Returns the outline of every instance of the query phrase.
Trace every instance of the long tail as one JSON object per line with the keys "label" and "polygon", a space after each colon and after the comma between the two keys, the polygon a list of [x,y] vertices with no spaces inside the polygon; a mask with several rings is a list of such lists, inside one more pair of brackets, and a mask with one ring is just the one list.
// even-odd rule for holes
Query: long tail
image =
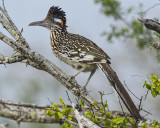
{"label": "long tail", "polygon": [[108,79],[110,83],[110,84],[115,90],[125,105],[128,110],[135,119],[142,119],[142,117],[140,115],[139,111],[132,100],[128,93],[120,81],[118,77],[111,67],[110,68],[109,64],[104,63],[100,63],[96,65],[101,69],[104,74]]}

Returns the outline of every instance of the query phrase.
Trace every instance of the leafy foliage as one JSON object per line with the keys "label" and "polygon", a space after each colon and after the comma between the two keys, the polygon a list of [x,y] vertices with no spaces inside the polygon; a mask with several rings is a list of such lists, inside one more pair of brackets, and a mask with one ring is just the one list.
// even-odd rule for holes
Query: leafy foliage
{"label": "leafy foliage", "polygon": [[[90,110],[88,105],[87,108],[89,109],[85,109],[85,105],[83,101],[81,101],[81,106],[78,107],[81,107],[81,111],[82,111],[85,113],[84,116],[96,124],[97,124],[100,126],[110,128],[127,128],[128,126],[128,125],[139,128],[136,122],[133,118],[129,117],[122,117],[117,115],[112,115],[111,112],[108,111],[108,106],[107,101],[99,103],[95,102],[94,101],[94,106],[96,106],[98,108],[100,108],[93,111],[92,110],[91,108]],[[72,128],[73,126],[73,125],[70,121],[73,121],[73,110],[71,107],[67,107],[64,102],[62,98],[60,98],[61,105],[60,105],[57,103],[55,103],[51,105],[51,109],[47,109],[46,112],[47,115],[50,116],[54,116],[56,120],[57,119],[63,119],[61,120],[67,119],[68,121],[67,121],[65,120],[62,126],[62,128]],[[155,121],[154,119],[152,128],[159,128],[158,123],[158,121]],[[152,75],[152,79],[154,82],[159,79],[154,75]],[[143,128],[147,128],[147,124],[145,123],[141,125],[142,127]]]}
{"label": "leafy foliage", "polygon": [[[153,120],[153,126],[150,128],[160,128],[158,124],[158,121]],[[147,123],[143,123],[145,124],[142,124],[142,128],[147,128]]]}
{"label": "leafy foliage", "polygon": [[[46,114],[49,116],[54,116],[56,120],[57,119],[63,119],[64,118],[70,121],[72,120],[72,116],[74,116],[70,113],[74,111],[73,110],[71,107],[67,107],[67,105],[65,105],[63,100],[61,96],[60,101],[62,105],[62,110],[60,110],[60,107],[58,103],[55,103],[52,105],[51,106],[52,109],[48,109],[46,110]],[[64,121],[64,124],[63,122],[62,128],[71,128],[73,125],[71,123]]]}
{"label": "leafy foliage", "polygon": [[120,13],[121,9],[120,6],[120,2],[119,2],[116,0],[95,0],[96,3],[100,3],[104,6],[102,6],[102,10],[106,16],[111,16],[115,19],[119,19],[121,15],[121,11]]}
{"label": "leafy foliage", "polygon": [[[102,11],[107,17],[111,17],[115,20],[116,20],[115,24],[112,24],[111,26],[111,30],[108,32],[104,32],[103,35],[107,36],[107,40],[110,42],[113,42],[113,39],[117,39],[122,38],[127,39],[125,38],[131,39],[135,39],[139,48],[144,48],[144,46],[148,43],[146,42],[150,42],[154,39],[153,38],[151,31],[145,28],[143,24],[138,21],[137,19],[137,18],[142,17],[141,18],[145,16],[145,12],[142,11],[142,4],[139,5],[139,10],[137,13],[138,17],[135,19],[136,18],[128,18],[133,12],[135,16],[135,11],[134,7],[128,7],[127,9],[121,6],[120,2],[117,0],[95,0],[95,2],[101,4]],[[127,20],[128,19],[128,22]]]}
{"label": "leafy foliage", "polygon": [[[133,125],[136,122],[131,118],[126,119],[126,118],[115,115],[116,116],[110,115],[112,114],[108,111],[106,111],[108,107],[107,101],[103,103],[100,103],[94,102],[94,105],[98,107],[97,111],[85,110],[84,107],[85,105],[83,101],[81,101],[81,105],[82,111],[85,111],[85,116],[89,119],[95,123],[103,126],[107,126],[109,128],[114,127],[118,127],[118,128],[122,127],[125,128],[128,123],[132,122]],[[73,113],[73,109],[71,107],[67,107],[64,102],[62,98],[60,98],[61,105],[60,105],[57,103],[52,104],[51,107],[53,109],[48,109],[46,110],[46,114],[49,116],[54,116],[56,120],[57,119],[64,119],[64,118],[68,120],[72,121]],[[74,126],[69,122],[64,121],[62,128],[70,128]]]}
{"label": "leafy foliage", "polygon": [[146,80],[143,86],[144,87],[146,87],[151,93],[154,98],[158,95],[160,95],[160,79],[157,79],[159,78],[155,75],[151,74],[151,80],[153,81],[148,83]]}

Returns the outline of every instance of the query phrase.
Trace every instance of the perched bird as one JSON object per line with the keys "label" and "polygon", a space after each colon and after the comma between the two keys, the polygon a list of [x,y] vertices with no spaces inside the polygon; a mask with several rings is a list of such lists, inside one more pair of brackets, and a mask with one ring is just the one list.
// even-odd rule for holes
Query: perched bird
{"label": "perched bird", "polygon": [[79,73],[84,72],[91,72],[89,77],[84,87],[85,88],[98,67],[101,69],[104,74],[108,79],[110,83],[115,90],[117,92],[121,99],[124,103],[129,111],[136,119],[140,119],[141,117],[138,110],[127,92],[120,81],[119,81],[118,77],[114,71],[113,71],[109,65],[110,64],[110,58],[103,50],[90,40],[80,35],[76,34],[69,33],[67,30],[66,19],[66,15],[64,11],[60,8],[56,6],[52,6],[49,10],[49,11],[45,19],[41,21],[34,22],[29,24],[29,26],[42,26],[50,30],[50,39],[51,45],[53,52],[55,55],[57,57],[62,61],[66,63],[74,68],[78,70],[72,77],[76,77]]}

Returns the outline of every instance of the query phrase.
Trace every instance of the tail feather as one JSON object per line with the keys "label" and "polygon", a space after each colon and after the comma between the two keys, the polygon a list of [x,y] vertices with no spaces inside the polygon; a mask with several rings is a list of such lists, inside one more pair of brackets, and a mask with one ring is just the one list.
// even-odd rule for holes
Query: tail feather
{"label": "tail feather", "polygon": [[117,75],[116,74],[109,65],[110,64],[104,63],[100,63],[96,65],[102,70],[102,71],[109,81],[112,87],[114,88],[118,95],[121,99],[125,105],[128,110],[135,119],[142,119],[142,117],[140,115],[139,111],[132,100],[128,93],[120,81]]}

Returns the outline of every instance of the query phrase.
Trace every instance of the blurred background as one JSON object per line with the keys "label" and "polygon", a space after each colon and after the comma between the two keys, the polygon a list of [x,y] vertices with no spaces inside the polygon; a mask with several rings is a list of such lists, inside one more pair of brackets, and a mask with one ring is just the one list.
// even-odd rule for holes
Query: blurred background
{"label": "blurred background", "polygon": [[[160,65],[157,56],[157,51],[146,46],[146,43],[153,39],[151,32],[146,32],[146,29],[137,22],[137,18],[143,17],[146,18],[152,18],[159,17],[160,10],[159,6],[153,6],[160,3],[158,0],[134,0],[135,1],[127,0],[108,0],[106,4],[104,0],[78,0],[69,0],[65,1],[53,0],[55,1],[47,0],[16,0],[12,1],[5,1],[5,6],[14,22],[20,30],[23,28],[23,32],[22,34],[28,42],[31,48],[41,54],[64,70],[67,74],[72,75],[77,71],[57,59],[52,52],[50,45],[49,31],[47,29],[40,27],[29,27],[28,24],[32,22],[44,19],[50,7],[54,5],[61,7],[66,12],[67,18],[68,32],[79,34],[93,41],[105,51],[111,58],[111,66],[115,71],[119,77],[122,83],[125,83],[132,92],[138,97],[145,95],[147,90],[143,88],[144,81],[149,78],[147,77],[152,73],[158,76],[160,75],[159,71]],[[62,97],[66,104],[69,103],[66,93],[67,89],[54,78],[47,73],[33,68],[22,63],[18,63],[14,64],[0,65],[0,99],[28,103],[32,103],[40,105],[50,105],[48,98],[53,102],[59,102],[59,98]],[[99,69],[92,78],[87,88],[91,95],[98,100],[100,99],[99,91],[104,91],[105,94],[109,93],[113,91],[108,82]],[[143,103],[143,109],[152,113],[154,115],[149,115],[148,118],[155,119],[160,119],[160,113],[159,108],[160,106],[159,97],[154,98],[149,94],[147,98]],[[107,95],[103,98],[108,101],[110,110],[121,110],[119,103],[115,94]],[[0,42],[0,53],[6,56],[11,56],[14,52],[11,48],[1,41]],[[21,124],[23,128],[31,127],[46,128],[50,128],[54,126],[52,124],[21,123]],[[81,73],[76,79],[82,86],[85,83],[90,73]],[[76,103],[76,97],[68,91],[72,101]],[[139,105],[139,101],[131,94],[130,94],[137,106]],[[8,36],[11,37],[4,29],[0,25],[0,31],[1,31]],[[11,120],[0,118],[0,123],[4,122],[8,122]],[[15,121],[10,122],[10,127],[17,126]],[[61,127],[58,123],[53,127]],[[136,31],[132,31],[135,26],[138,30]],[[144,116],[145,113],[141,112]],[[142,30],[143,36],[141,33]],[[105,11],[110,10],[112,11]]]}

